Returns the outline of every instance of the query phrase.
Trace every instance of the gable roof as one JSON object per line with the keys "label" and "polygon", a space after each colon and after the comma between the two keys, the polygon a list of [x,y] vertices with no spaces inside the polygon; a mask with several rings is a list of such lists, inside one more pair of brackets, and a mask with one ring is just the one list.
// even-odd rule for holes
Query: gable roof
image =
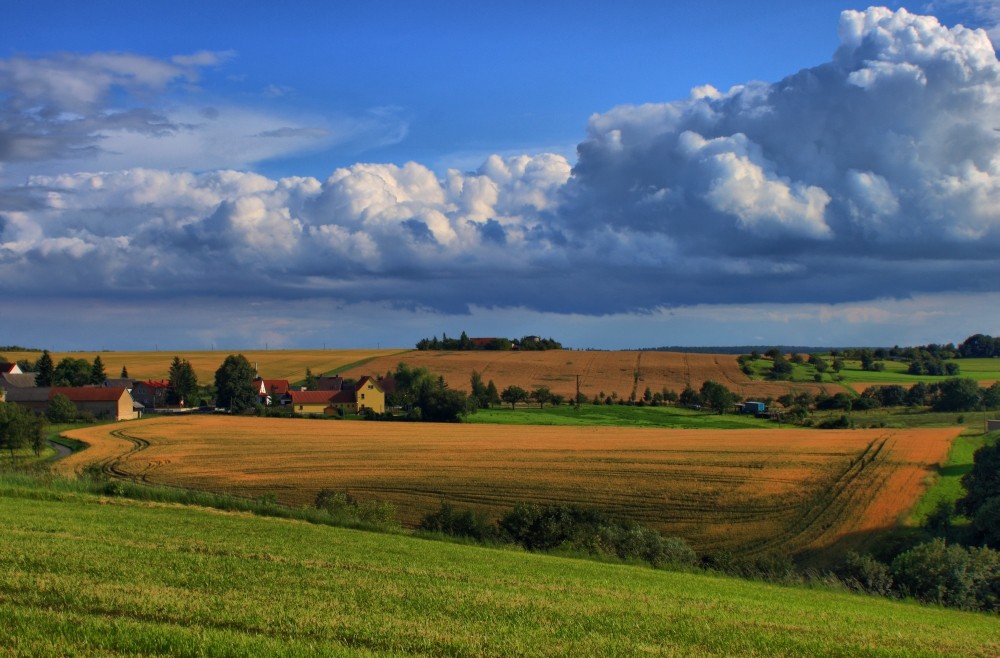
{"label": "gable roof", "polygon": [[120,387],[51,387],[49,399],[60,393],[73,402],[116,402],[122,398],[122,396],[128,394],[127,389]]}
{"label": "gable roof", "polygon": [[384,393],[384,391],[381,386],[380,382],[371,377],[366,375],[360,378],[355,386],[355,390],[361,390],[365,384],[370,383],[374,385],[377,390]]}
{"label": "gable roof", "polygon": [[291,390],[287,392],[292,404],[325,404],[330,402],[334,392],[330,391],[297,391]]}
{"label": "gable roof", "polygon": [[288,392],[290,386],[288,380],[270,379],[264,379],[257,377],[254,381],[257,386],[258,395],[271,395],[272,391],[277,395],[283,395]]}
{"label": "gable roof", "polygon": [[0,373],[22,374],[23,371],[20,368],[16,363],[4,362],[0,362]]}
{"label": "gable roof", "polygon": [[6,391],[6,398],[7,402],[27,403],[44,403],[48,401],[50,396],[51,391],[50,387],[39,387],[17,388],[12,387]]}
{"label": "gable roof", "polygon": [[14,373],[4,372],[0,374],[0,387],[5,388],[30,388],[36,386],[36,373]]}

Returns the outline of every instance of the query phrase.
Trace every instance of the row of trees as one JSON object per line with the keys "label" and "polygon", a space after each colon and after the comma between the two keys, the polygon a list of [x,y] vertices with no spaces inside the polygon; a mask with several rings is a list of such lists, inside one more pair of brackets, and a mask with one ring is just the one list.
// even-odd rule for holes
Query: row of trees
{"label": "row of trees", "polygon": [[562,349],[562,345],[557,341],[551,338],[543,338],[536,336],[525,336],[519,339],[510,339],[502,337],[497,337],[484,340],[474,341],[463,331],[459,338],[450,338],[444,333],[440,340],[436,336],[422,339],[416,343],[416,348],[421,351],[432,350],[466,351],[475,350],[482,350],[501,351],[514,349],[530,351],[558,349]]}

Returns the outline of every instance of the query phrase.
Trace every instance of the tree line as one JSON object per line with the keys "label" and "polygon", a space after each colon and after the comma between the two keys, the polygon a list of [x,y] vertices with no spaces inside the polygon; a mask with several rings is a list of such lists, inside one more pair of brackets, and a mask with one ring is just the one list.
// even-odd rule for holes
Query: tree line
{"label": "tree line", "polygon": [[537,351],[562,349],[562,344],[551,338],[543,338],[536,336],[525,336],[521,338],[510,339],[503,337],[495,337],[487,339],[473,340],[463,330],[459,338],[450,338],[444,333],[439,340],[436,335],[430,338],[424,338],[416,343],[416,348],[421,351],[436,350],[459,351],[485,350],[490,351],[504,351],[514,349],[524,351]]}

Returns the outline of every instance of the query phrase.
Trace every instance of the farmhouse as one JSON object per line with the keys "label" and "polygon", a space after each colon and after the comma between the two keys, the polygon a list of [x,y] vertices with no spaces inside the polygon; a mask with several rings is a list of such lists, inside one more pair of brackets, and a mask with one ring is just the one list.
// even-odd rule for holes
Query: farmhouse
{"label": "farmhouse", "polygon": [[289,384],[288,380],[281,380],[265,379],[259,376],[253,380],[254,390],[261,404],[270,405],[279,400],[289,392]]}
{"label": "farmhouse", "polygon": [[363,376],[357,383],[336,391],[327,390],[313,391],[288,391],[283,402],[292,406],[293,411],[306,414],[317,413],[332,415],[338,412],[356,414],[368,409],[378,413],[385,413],[385,394],[378,381],[369,376]]}
{"label": "farmhouse", "polygon": [[19,366],[15,363],[5,362],[0,362],[0,373],[19,374],[23,374],[23,372]]}
{"label": "farmhouse", "polygon": [[33,387],[8,390],[6,397],[6,401],[18,403],[37,413],[45,413],[54,396],[61,394],[71,401],[80,413],[87,412],[100,419],[126,420],[138,418],[139,414],[135,407],[133,399],[126,388],[84,387]]}
{"label": "farmhouse", "polygon": [[147,408],[154,408],[166,406],[168,394],[171,388],[168,380],[148,380],[146,381],[136,381],[131,390],[131,394],[133,398]]}

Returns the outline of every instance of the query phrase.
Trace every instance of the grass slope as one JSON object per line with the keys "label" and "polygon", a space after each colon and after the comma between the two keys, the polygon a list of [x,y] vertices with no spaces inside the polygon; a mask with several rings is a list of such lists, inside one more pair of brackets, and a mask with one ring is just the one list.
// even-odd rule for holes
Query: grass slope
{"label": "grass slope", "polygon": [[834,592],[758,584],[738,580],[463,546],[176,506],[157,505],[21,485],[0,488],[0,654],[43,656],[129,654],[294,656],[299,655],[757,655],[991,656],[1000,653],[998,618]]}

